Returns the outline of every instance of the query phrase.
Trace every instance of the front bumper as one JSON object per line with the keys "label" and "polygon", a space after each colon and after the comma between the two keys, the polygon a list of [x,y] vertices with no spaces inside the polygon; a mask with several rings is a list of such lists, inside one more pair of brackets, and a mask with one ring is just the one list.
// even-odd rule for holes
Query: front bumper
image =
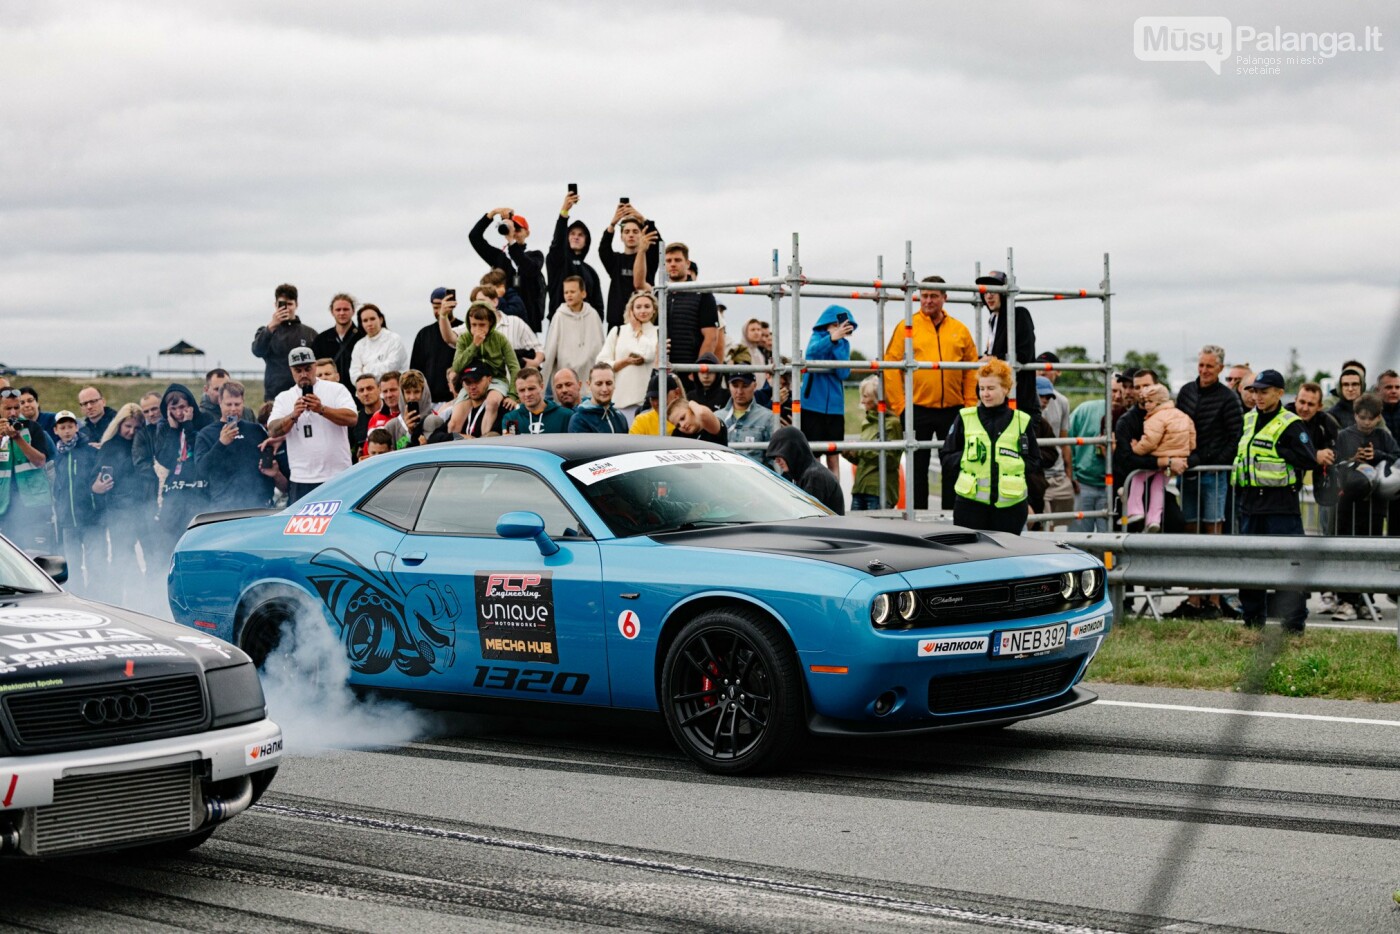
{"label": "front bumper", "polygon": [[280,727],[268,718],[253,723],[188,735],[128,744],[57,753],[0,758],[0,812],[48,805],[53,802],[54,782],[65,778],[140,771],[183,763],[208,762],[208,779],[213,782],[237,778],[277,766],[282,758],[282,735]]}
{"label": "front bumper", "polygon": [[853,737],[860,736],[881,737],[911,735],[973,727],[994,727],[1063,712],[1092,703],[1099,696],[1078,684],[1067,692],[1041,702],[1006,709],[1000,714],[977,713],[939,717],[936,722],[922,721],[916,723],[881,720],[853,721],[836,720],[819,715],[809,717],[808,728],[813,735]]}

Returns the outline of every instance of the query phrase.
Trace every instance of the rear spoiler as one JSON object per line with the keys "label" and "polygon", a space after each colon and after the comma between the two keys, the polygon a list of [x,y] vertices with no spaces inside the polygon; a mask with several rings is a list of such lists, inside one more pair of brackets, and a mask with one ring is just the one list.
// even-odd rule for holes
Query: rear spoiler
{"label": "rear spoiler", "polygon": [[196,514],[188,524],[187,529],[192,529],[204,525],[233,520],[279,514],[282,510],[274,508],[250,508],[244,509]]}

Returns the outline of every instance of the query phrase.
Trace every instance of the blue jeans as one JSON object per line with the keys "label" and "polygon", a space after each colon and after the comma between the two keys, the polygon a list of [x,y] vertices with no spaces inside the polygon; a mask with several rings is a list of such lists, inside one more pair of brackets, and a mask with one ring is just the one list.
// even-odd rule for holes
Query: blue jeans
{"label": "blue jeans", "polygon": [[[1074,509],[1078,512],[1100,511],[1108,509],[1107,486],[1093,486],[1080,481],[1080,491],[1075,497]],[[1074,519],[1070,525],[1070,532],[1109,532],[1109,520],[1105,517]]]}
{"label": "blue jeans", "polygon": [[880,507],[880,497],[875,494],[851,493],[851,511],[859,511],[878,510]]}
{"label": "blue jeans", "polygon": [[[1241,535],[1293,536],[1302,537],[1304,533],[1301,517],[1297,515],[1245,515],[1242,520]],[[1307,617],[1307,593],[1296,591],[1273,591],[1273,608],[1286,630],[1302,631]],[[1240,589],[1239,593],[1244,621],[1248,624],[1253,623],[1262,624],[1268,614],[1268,591]]]}
{"label": "blue jeans", "polygon": [[1222,523],[1225,517],[1229,472],[1216,470],[1184,474],[1181,479],[1180,501],[1186,523]]}

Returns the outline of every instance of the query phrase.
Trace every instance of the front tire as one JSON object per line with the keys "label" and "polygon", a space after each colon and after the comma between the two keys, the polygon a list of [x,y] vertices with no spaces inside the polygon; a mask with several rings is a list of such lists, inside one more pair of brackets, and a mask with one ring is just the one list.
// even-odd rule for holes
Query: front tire
{"label": "front tire", "polygon": [[768,617],[747,608],[733,607],[707,611],[685,625],[669,648],[662,670],[662,707],[671,734],[684,751],[708,772],[731,775],[760,772],[782,760],[801,738],[804,695],[796,656],[782,629]]}

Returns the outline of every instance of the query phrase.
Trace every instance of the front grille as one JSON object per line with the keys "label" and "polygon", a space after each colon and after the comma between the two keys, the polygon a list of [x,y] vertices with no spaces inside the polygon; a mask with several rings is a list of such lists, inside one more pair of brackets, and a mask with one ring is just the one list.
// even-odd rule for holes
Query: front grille
{"label": "front grille", "polygon": [[24,852],[38,856],[59,854],[70,851],[182,835],[196,830],[203,821],[202,804],[193,762],[145,770],[68,778],[55,781],[53,803],[26,812],[21,831],[21,847]]}
{"label": "front grille", "polygon": [[1076,658],[1042,665],[1017,667],[1013,669],[934,678],[929,682],[928,699],[930,712],[937,714],[949,714],[1023,703],[1055,695],[1069,687],[1083,659]]}
{"label": "front grille", "polygon": [[1049,576],[1019,580],[923,589],[916,592],[921,602],[921,612],[907,628],[924,628],[958,624],[970,621],[998,621],[1036,616],[1067,610],[1072,604],[1061,597],[1059,576]]}
{"label": "front grille", "polygon": [[204,693],[198,675],[177,675],[129,682],[45,690],[6,696],[2,706],[17,753],[47,752],[111,743],[116,738],[128,741],[176,735],[205,727],[206,717]]}

